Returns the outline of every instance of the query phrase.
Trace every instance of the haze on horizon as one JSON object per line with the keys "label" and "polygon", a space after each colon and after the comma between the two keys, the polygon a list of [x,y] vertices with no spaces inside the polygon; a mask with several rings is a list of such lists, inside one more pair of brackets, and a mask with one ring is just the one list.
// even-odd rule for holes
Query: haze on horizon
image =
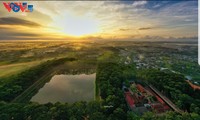
{"label": "haze on horizon", "polygon": [[160,39],[172,39],[193,38],[197,38],[198,34],[198,0],[186,1],[177,0],[175,1],[171,0],[165,1],[147,1],[141,0],[143,1],[72,1],[28,1],[28,4],[34,5],[34,11],[30,13],[25,13],[21,12],[15,13],[12,11],[9,13],[4,7],[1,2],[0,9],[0,40],[67,40],[78,39],[101,40],[128,40],[153,39],[151,40]]}

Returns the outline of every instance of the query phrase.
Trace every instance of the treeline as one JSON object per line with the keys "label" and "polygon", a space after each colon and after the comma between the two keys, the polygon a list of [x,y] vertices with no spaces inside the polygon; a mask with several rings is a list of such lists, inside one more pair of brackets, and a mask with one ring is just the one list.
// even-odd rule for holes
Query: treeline
{"label": "treeline", "polygon": [[[88,118],[91,120],[104,120],[107,118],[103,114],[105,111],[105,109],[101,108],[100,102],[95,101],[87,103],[88,102],[77,102],[73,104],[69,104],[65,103],[66,104],[58,103],[60,102],[54,104],[50,103],[45,104],[31,103],[27,104],[17,103],[8,103],[0,102],[0,116],[1,120],[12,120],[10,119],[19,120],[83,120],[87,118]],[[122,111],[116,111],[116,115],[121,112]]]}
{"label": "treeline", "polygon": [[180,74],[169,72],[162,71],[154,69],[148,69],[144,70],[138,71],[137,76],[146,82],[146,83],[151,84],[159,90],[169,98],[180,108],[185,111],[192,112],[194,112],[200,114],[200,91],[194,91],[190,86],[185,80],[184,76]]}
{"label": "treeline", "polygon": [[30,86],[33,84],[41,77],[50,70],[54,68],[56,66],[62,64],[67,61],[72,61],[76,59],[74,58],[63,58],[59,59],[49,60],[45,62],[40,64],[40,65],[33,67],[25,71],[14,76],[11,76],[4,79],[6,80],[2,80],[7,82],[1,83],[0,84],[0,101],[4,101],[9,102],[11,101],[25,90]]}
{"label": "treeline", "polygon": [[170,111],[162,115],[155,115],[157,114],[151,112],[147,112],[143,115],[142,116],[138,115],[133,112],[130,111],[126,112],[122,111],[122,109],[118,108],[116,109],[110,114],[107,113],[107,108],[104,108],[101,104],[103,103],[96,101],[92,101],[94,102],[77,102],[73,104],[62,103],[58,103],[60,102],[54,104],[50,103],[45,104],[31,103],[27,104],[19,103],[10,103],[0,102],[0,116],[1,120],[12,120],[10,119],[17,120],[87,120],[139,120],[199,120],[200,118],[199,114],[193,113],[185,113],[181,115],[178,114],[172,111]]}
{"label": "treeline", "polygon": [[169,111],[161,115],[156,114],[152,112],[147,112],[145,113],[141,116],[138,115],[132,112],[127,112],[127,120],[198,120],[200,119],[200,115],[196,113],[188,113],[186,112],[181,115],[177,113],[172,111]]}
{"label": "treeline", "polygon": [[[124,98],[122,89],[123,75],[122,67],[120,64],[112,62],[101,62],[103,63],[99,63],[96,75],[96,82],[97,82],[101,98],[103,102],[102,105],[106,107],[106,110],[105,112],[106,116],[107,117],[111,119],[120,120],[126,119],[126,113],[127,109],[128,109]],[[115,115],[115,112],[119,112],[118,115]],[[109,106],[107,107],[105,106]]]}
{"label": "treeline", "polygon": [[60,102],[54,104],[50,103],[45,104],[31,103],[27,104],[17,103],[8,103],[0,102],[0,116],[1,120],[86,120],[84,119],[93,120],[199,120],[200,118],[198,114],[194,113],[188,114],[190,113],[185,113],[182,115],[180,115],[176,113],[171,111],[159,116],[151,112],[148,112],[141,116],[133,113],[134,112],[129,112],[125,113],[119,109],[120,108],[114,110],[112,114],[108,117],[107,113],[106,115],[107,109],[101,106],[102,102],[96,101],[86,103],[88,102],[77,102],[73,104],[62,103],[58,103]]}

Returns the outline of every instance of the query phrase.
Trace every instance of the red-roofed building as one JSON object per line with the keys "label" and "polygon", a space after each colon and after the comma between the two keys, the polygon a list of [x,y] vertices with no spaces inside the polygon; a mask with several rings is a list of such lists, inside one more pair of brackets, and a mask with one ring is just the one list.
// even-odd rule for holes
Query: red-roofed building
{"label": "red-roofed building", "polygon": [[144,88],[139,84],[137,84],[137,88],[140,92],[145,93],[146,92]]}
{"label": "red-roofed building", "polygon": [[164,105],[164,110],[167,111],[165,110],[170,110],[170,107],[168,105]]}
{"label": "red-roofed building", "polygon": [[164,108],[162,104],[158,103],[155,103],[151,104],[152,109],[153,109],[160,113],[160,112],[164,112]]}
{"label": "red-roofed building", "polygon": [[[161,113],[171,109],[165,102],[162,98],[149,88],[148,87],[144,87],[140,84],[133,83],[131,87],[129,88],[124,89],[124,94],[127,104],[132,111],[137,113],[142,114],[147,111],[152,110],[156,111],[157,113]],[[156,100],[154,99],[155,96]],[[152,97],[153,95],[154,97]]]}
{"label": "red-roofed building", "polygon": [[160,103],[165,104],[165,103],[159,96],[155,95],[157,99]]}
{"label": "red-roofed building", "polygon": [[125,92],[125,97],[128,104],[130,108],[136,107],[135,106],[135,102],[133,98],[132,97],[130,92]]}

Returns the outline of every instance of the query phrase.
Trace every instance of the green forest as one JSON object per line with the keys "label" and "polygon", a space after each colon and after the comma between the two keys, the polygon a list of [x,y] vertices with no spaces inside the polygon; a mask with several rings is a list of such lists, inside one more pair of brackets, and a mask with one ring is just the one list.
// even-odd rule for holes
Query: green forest
{"label": "green forest", "polygon": [[[199,111],[198,102],[197,98],[188,95],[191,91],[188,90],[186,84],[179,82],[183,80],[181,75],[160,72],[156,70],[150,70],[140,71],[134,74],[132,72],[135,71],[132,68],[135,65],[127,65],[125,66],[119,63],[115,62],[99,62],[97,69],[97,78],[96,84],[98,84],[100,95],[100,99],[90,102],[86,102],[82,101],[71,104],[58,102],[54,104],[50,103],[45,104],[31,103],[13,103],[5,102],[16,96],[13,92],[13,97],[10,97],[10,99],[4,99],[8,97],[1,98],[0,107],[0,116],[1,120],[7,120],[11,119],[20,120],[80,120],[86,119],[93,120],[147,120],[194,120],[200,120]],[[132,77],[136,76],[142,79],[146,82],[150,83],[156,86],[159,85],[158,89],[163,89],[164,94],[165,93],[177,103],[181,104],[179,107],[184,109],[189,112],[186,112],[181,115],[172,111],[167,112],[163,115],[159,116],[152,112],[147,112],[141,116],[129,110],[126,103],[123,95],[123,91],[121,90],[122,82]],[[185,98],[196,100],[196,104],[191,104],[189,107]],[[28,85],[24,85],[16,83],[12,85],[16,85],[26,88],[30,83]],[[175,83],[179,83],[178,86],[171,82],[172,79],[176,79]],[[174,96],[178,97],[182,97],[182,99],[179,98],[179,100],[175,99]],[[174,92],[175,86],[179,93]],[[127,73],[131,68],[131,72],[131,73]],[[32,69],[33,71],[37,71],[37,69]],[[51,62],[57,65],[57,63]],[[170,81],[166,81],[167,78]],[[74,60],[73,58],[69,60]],[[45,62],[42,66],[46,64]]]}
{"label": "green forest", "polygon": [[138,72],[137,76],[146,82],[146,83],[151,84],[154,86],[163,93],[169,98],[181,109],[188,112],[194,112],[200,114],[200,92],[199,90],[195,90],[195,92],[185,80],[184,76],[180,74],[170,72],[166,72],[154,69],[145,69],[147,70],[138,71]]}

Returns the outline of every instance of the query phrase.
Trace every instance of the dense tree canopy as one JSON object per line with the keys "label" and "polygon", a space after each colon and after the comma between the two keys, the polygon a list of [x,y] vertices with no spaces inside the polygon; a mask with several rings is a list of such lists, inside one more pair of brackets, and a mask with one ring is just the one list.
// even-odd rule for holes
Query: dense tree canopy
{"label": "dense tree canopy", "polygon": [[183,75],[171,72],[162,71],[154,69],[145,69],[147,70],[138,71],[137,76],[146,82],[146,83],[151,84],[161,91],[163,93],[173,101],[177,106],[186,111],[191,112],[196,112],[198,113],[199,115],[200,111],[197,112],[197,109],[198,111],[200,107],[200,91],[194,91],[186,81]]}

